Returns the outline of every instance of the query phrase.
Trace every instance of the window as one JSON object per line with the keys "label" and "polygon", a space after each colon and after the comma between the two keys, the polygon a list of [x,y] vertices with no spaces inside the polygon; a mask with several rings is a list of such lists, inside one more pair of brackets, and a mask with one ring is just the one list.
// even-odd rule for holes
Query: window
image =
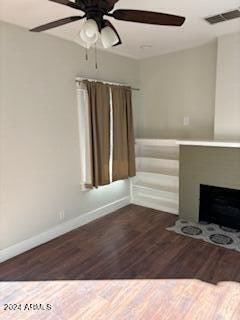
{"label": "window", "polygon": [[101,82],[83,80],[85,81],[77,81],[77,91],[79,124],[79,138],[80,146],[81,186],[83,190],[90,188],[97,188],[112,183],[113,181],[124,180],[134,176],[136,172],[135,167],[134,136],[132,111],[131,88],[119,85],[108,84]]}
{"label": "window", "polygon": [[88,93],[86,87],[83,83],[77,82],[77,91],[78,113],[79,132],[80,154],[80,182],[82,190],[86,190],[86,185],[91,185],[91,169],[90,165],[91,161],[90,156],[90,140],[89,125],[88,102]]}

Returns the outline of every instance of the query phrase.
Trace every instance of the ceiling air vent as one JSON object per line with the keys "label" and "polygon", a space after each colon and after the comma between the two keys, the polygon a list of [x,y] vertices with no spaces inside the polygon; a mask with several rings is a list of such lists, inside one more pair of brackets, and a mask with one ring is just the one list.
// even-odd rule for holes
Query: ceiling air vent
{"label": "ceiling air vent", "polygon": [[216,15],[205,18],[206,21],[210,24],[215,24],[226,21],[238,18],[240,18],[240,9],[235,9],[237,10],[233,10]]}

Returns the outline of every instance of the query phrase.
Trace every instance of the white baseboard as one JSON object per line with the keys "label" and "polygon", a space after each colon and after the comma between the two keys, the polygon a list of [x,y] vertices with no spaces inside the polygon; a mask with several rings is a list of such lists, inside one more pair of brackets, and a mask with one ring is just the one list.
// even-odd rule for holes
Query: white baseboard
{"label": "white baseboard", "polygon": [[68,232],[73,230],[94,220],[104,216],[117,210],[131,203],[129,195],[128,196],[107,205],[86,213],[78,217],[61,224],[42,233],[38,235],[23,241],[0,251],[0,263],[5,261],[20,254],[47,242]]}

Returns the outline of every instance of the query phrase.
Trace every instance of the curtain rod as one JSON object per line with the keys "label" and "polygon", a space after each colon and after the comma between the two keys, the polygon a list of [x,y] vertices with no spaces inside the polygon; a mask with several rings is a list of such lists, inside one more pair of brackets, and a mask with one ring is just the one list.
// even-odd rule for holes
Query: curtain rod
{"label": "curtain rod", "polygon": [[[76,80],[76,82],[80,82],[85,80],[90,81],[97,82],[101,82],[105,84],[113,85],[122,86],[127,86],[126,84],[111,82],[100,80],[95,79],[83,78],[77,77]],[[140,89],[138,88],[129,87],[132,89],[130,90],[136,91],[140,91]]]}

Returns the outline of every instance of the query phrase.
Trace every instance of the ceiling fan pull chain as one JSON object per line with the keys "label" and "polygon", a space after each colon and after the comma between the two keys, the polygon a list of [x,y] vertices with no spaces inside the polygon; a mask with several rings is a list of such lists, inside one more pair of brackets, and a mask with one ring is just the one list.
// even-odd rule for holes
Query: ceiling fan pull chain
{"label": "ceiling fan pull chain", "polygon": [[96,43],[95,45],[95,68],[98,69],[98,59],[97,50]]}
{"label": "ceiling fan pull chain", "polygon": [[88,49],[86,47],[85,52],[85,56],[87,62],[88,60]]}

